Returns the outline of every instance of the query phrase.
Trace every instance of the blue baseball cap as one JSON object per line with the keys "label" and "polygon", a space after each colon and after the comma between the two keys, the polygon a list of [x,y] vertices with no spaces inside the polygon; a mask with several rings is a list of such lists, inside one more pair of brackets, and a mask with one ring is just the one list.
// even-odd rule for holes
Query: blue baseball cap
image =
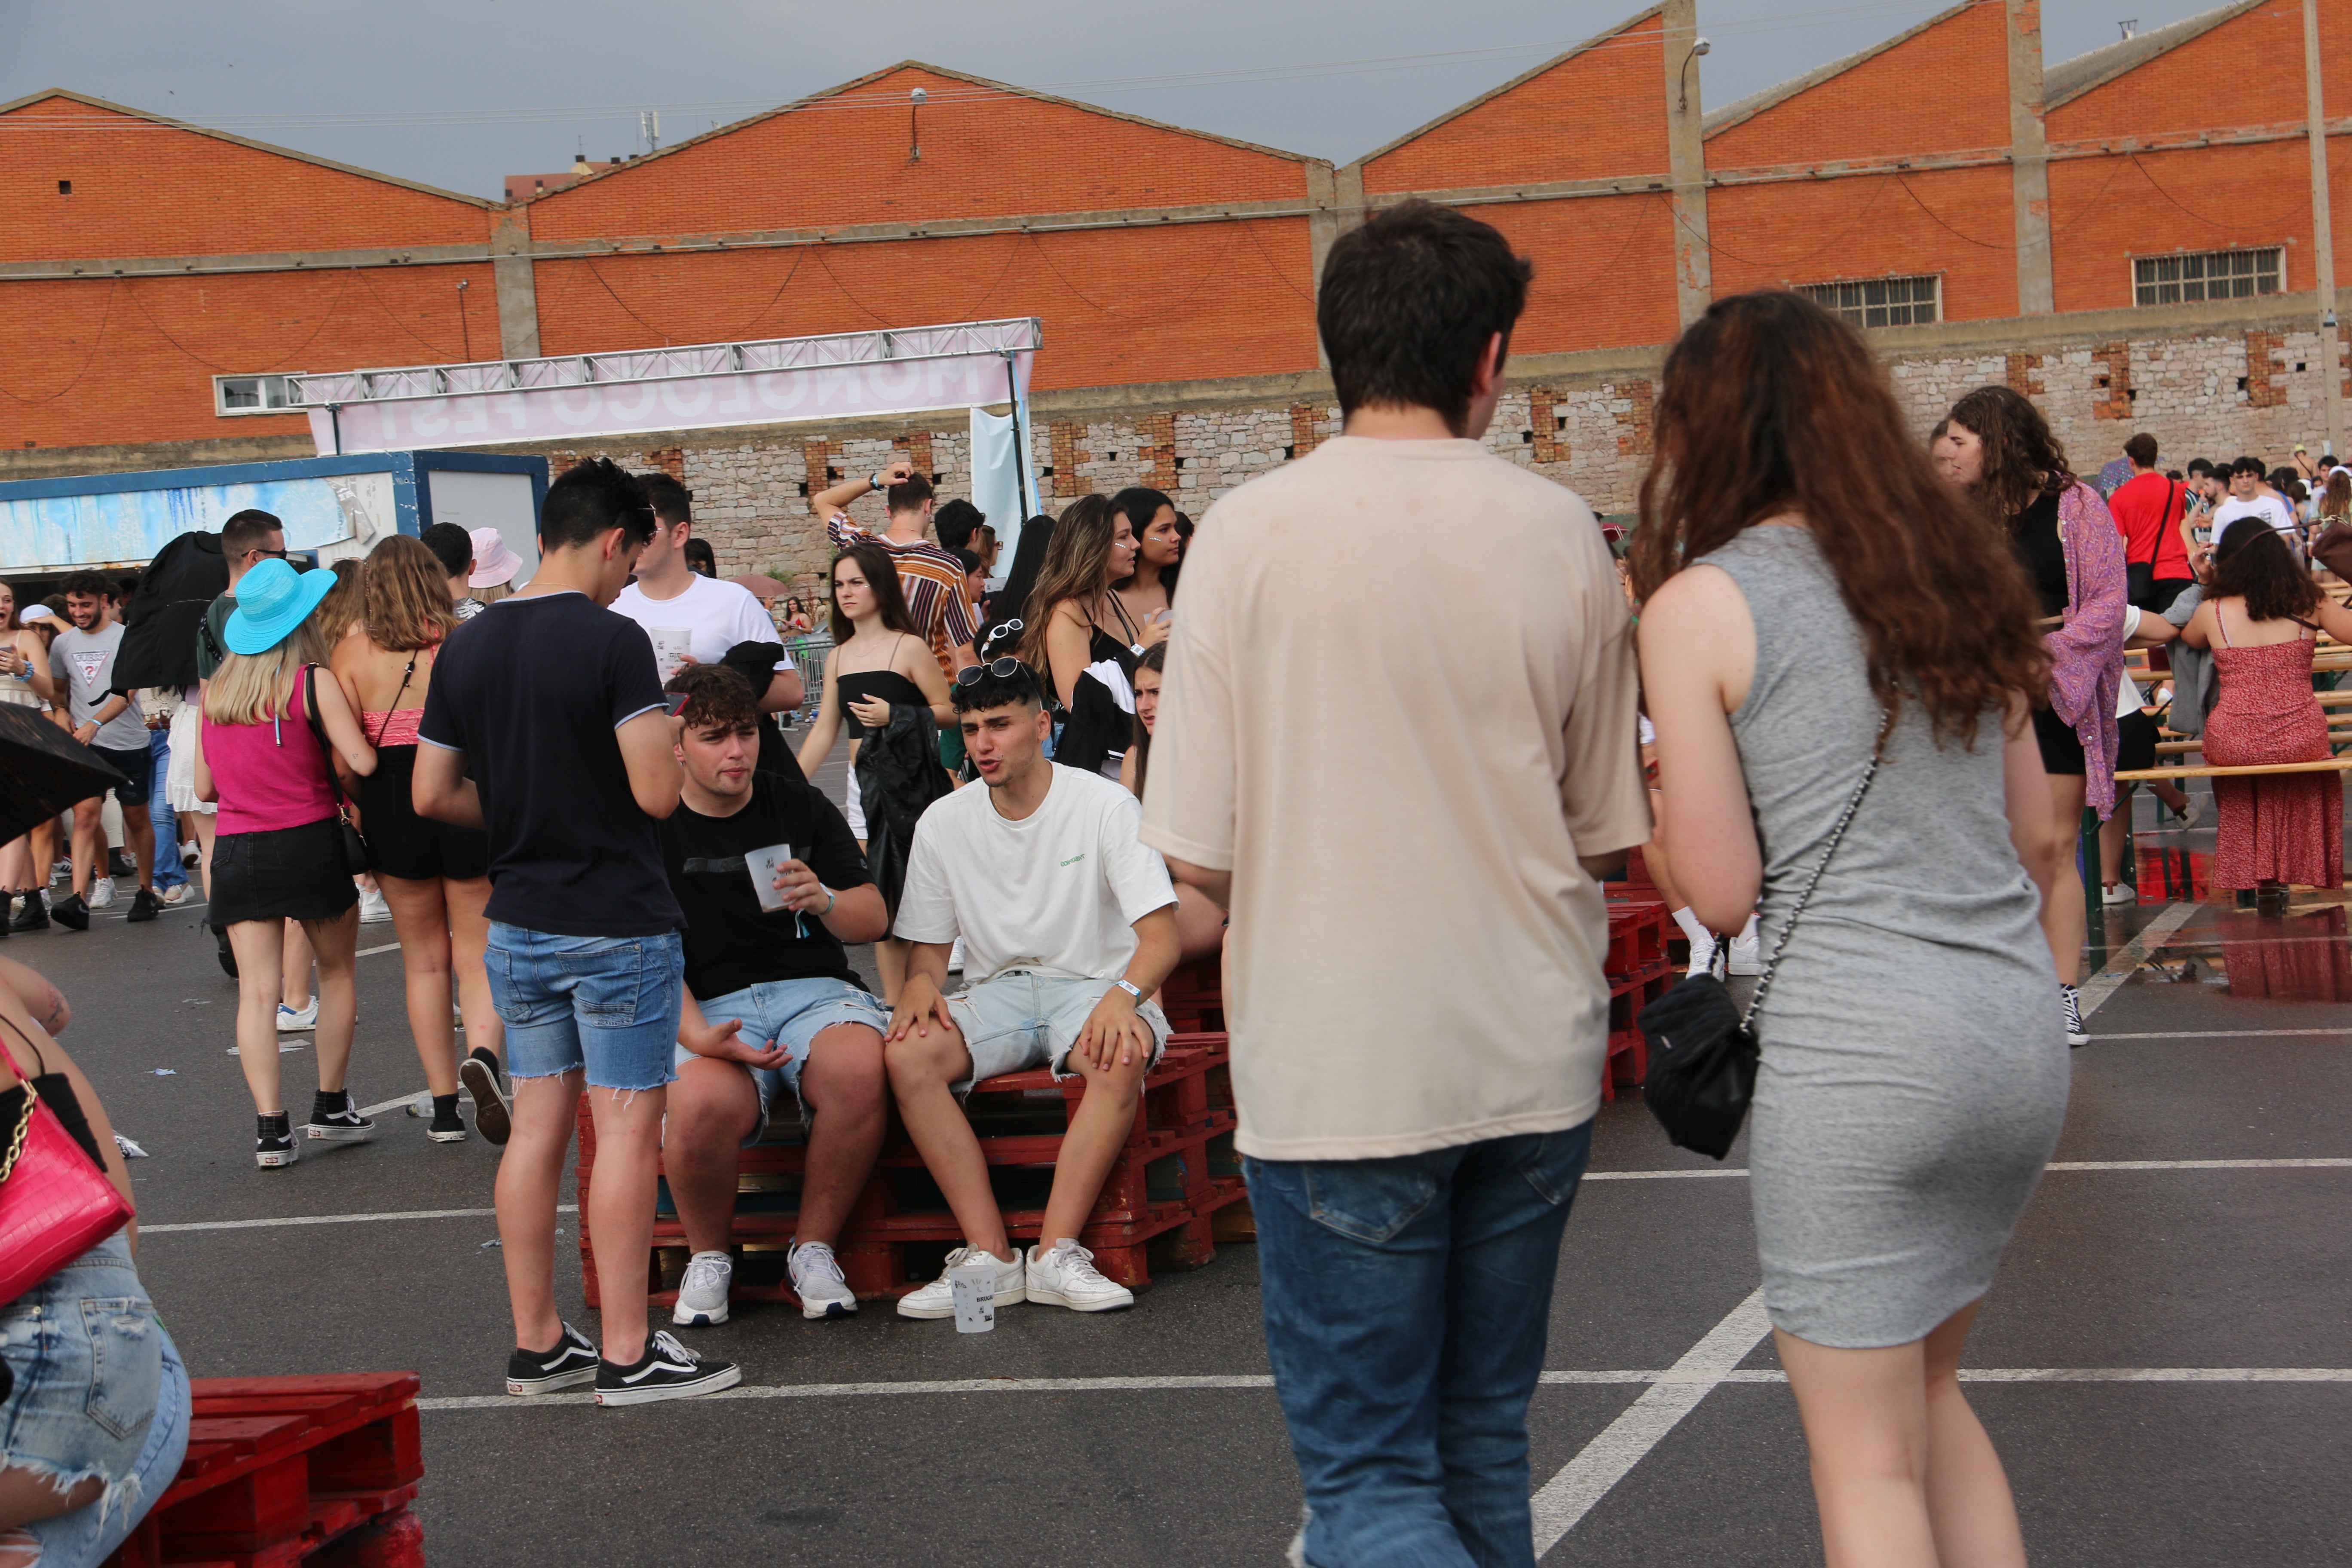
{"label": "blue baseball cap", "polygon": [[301,625],[339,582],[335,573],[326,568],[299,573],[284,560],[268,557],[248,571],[237,584],[236,608],[227,620],[224,637],[229,650],[243,655],[258,655],[275,647]]}

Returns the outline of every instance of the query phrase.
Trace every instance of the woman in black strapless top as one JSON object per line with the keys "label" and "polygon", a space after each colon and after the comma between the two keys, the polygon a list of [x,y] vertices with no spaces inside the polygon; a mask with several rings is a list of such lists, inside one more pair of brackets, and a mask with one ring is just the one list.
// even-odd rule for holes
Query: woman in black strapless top
{"label": "woman in black strapless top", "polygon": [[[907,610],[895,563],[880,546],[862,542],[845,548],[834,563],[831,630],[836,645],[827,658],[820,709],[797,755],[803,771],[811,780],[844,730],[848,732],[853,781],[861,742],[868,733],[887,727],[894,705],[928,707],[940,726],[953,721],[945,674]],[[876,945],[886,1002],[894,1000],[905,973],[906,945],[887,937]],[[872,858],[903,868],[910,846],[912,824],[906,824],[893,856],[860,838]],[[885,900],[895,914],[898,887],[884,884]]]}

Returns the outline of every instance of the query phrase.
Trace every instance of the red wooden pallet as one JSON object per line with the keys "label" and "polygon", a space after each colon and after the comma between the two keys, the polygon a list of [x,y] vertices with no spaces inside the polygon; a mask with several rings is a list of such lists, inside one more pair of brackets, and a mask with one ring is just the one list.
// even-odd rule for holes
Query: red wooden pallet
{"label": "red wooden pallet", "polygon": [[423,1563],[421,1530],[408,1511],[423,1473],[415,1373],[193,1380],[190,1443],[177,1477],[134,1533],[107,1562],[124,1568],[196,1563],[265,1568],[310,1562],[331,1568],[404,1568]]}
{"label": "red wooden pallet", "polygon": [[[1177,1035],[1145,1082],[1134,1125],[1108,1177],[1082,1238],[1105,1275],[1134,1289],[1149,1286],[1151,1268],[1197,1268],[1214,1258],[1213,1214],[1244,1195],[1231,1144],[1234,1123],[1225,1037],[1221,1034]],[[852,1290],[866,1298],[902,1295],[922,1282],[910,1260],[946,1251],[961,1235],[943,1204],[908,1208],[902,1201],[906,1186],[927,1186],[919,1155],[901,1132],[894,1132],[835,1250]],[[765,1142],[741,1152],[733,1243],[741,1254],[734,1288],[735,1298],[799,1303],[782,1268],[782,1254],[797,1221],[797,1180],[805,1169],[805,1148],[797,1121],[780,1113]],[[1012,1175],[1052,1165],[1086,1082],[1076,1075],[1058,1082],[1041,1070],[992,1078],[978,1085],[965,1105],[991,1168]],[[656,1303],[670,1304],[687,1258],[684,1230],[666,1205],[656,1215],[648,1279]],[[1018,1240],[1037,1238],[1044,1220],[1041,1205],[1004,1204],[1007,1231]],[[592,1118],[583,1098],[578,1114],[581,1185],[592,1181],[595,1142]],[[583,1203],[580,1245],[587,1304],[600,1304],[593,1247]]]}

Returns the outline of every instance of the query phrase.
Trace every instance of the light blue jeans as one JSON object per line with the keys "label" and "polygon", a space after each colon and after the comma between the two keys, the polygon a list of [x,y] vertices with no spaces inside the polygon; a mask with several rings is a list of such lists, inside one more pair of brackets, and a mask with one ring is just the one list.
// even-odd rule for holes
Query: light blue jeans
{"label": "light blue jeans", "polygon": [[623,1092],[661,1088],[676,1078],[671,1067],[683,994],[682,942],[677,931],[640,937],[579,937],[545,933],[492,921],[484,958],[493,1002],[505,1025],[509,1075],[517,1079],[548,1077],[583,1068],[587,1084]]}
{"label": "light blue jeans", "polygon": [[1499,1139],[1398,1158],[1346,1162],[1245,1162],[1258,1237],[1263,1304],[1271,1363],[1308,1506],[1303,1561],[1316,1568],[1533,1568],[1526,1411],[1542,1366],[1554,1279],[1565,1221],[1590,1154],[1591,1121],[1566,1131]]}
{"label": "light blue jeans", "polygon": [[68,1487],[95,1476],[107,1483],[97,1502],[24,1527],[41,1545],[41,1568],[93,1568],[121,1543],[174,1480],[187,1446],[191,1412],[189,1378],[133,1268],[125,1238],[118,1232],[0,1310],[0,1351],[14,1376],[14,1388],[0,1413],[0,1455],[6,1466],[36,1471]]}

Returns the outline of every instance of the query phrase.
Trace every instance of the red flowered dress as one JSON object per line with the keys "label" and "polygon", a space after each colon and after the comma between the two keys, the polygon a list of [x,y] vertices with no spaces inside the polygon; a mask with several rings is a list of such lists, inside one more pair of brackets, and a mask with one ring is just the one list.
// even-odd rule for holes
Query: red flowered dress
{"label": "red flowered dress", "polygon": [[[2218,889],[2246,889],[2266,881],[2329,888],[2342,884],[2342,776],[2332,772],[2214,779],[2218,841],[2211,885]],[[2331,755],[2326,720],[2310,687],[2315,640],[2308,633],[2290,641],[2242,647],[2231,645],[2227,622],[2231,612],[2243,615],[2237,601],[2213,606],[2224,646],[2212,650],[2220,685],[2218,700],[2206,721],[2202,748],[2207,763],[2221,767],[2326,760]]]}

